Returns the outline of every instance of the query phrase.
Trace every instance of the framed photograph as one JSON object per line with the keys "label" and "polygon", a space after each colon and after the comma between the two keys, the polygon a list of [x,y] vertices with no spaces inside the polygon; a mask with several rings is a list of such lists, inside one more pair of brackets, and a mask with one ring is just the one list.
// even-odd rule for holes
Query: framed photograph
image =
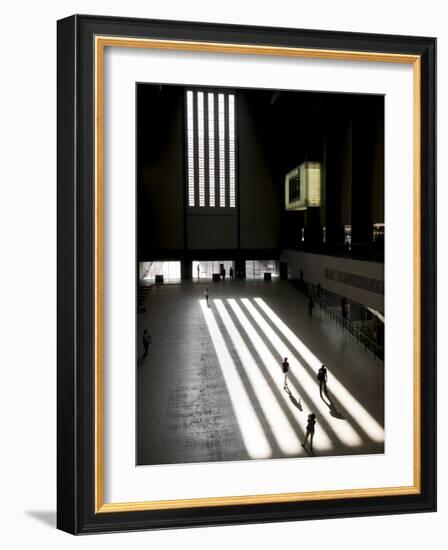
{"label": "framed photograph", "polygon": [[73,534],[435,511],[436,505],[436,340],[435,99],[436,40],[431,38],[74,15],[58,23],[58,528]]}

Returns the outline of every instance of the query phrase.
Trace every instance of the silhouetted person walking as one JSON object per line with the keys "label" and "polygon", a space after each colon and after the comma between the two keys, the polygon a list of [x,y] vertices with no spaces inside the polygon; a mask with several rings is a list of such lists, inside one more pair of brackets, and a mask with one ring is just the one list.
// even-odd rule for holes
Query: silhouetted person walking
{"label": "silhouetted person walking", "polygon": [[206,288],[204,292],[204,294],[206,301],[207,307],[209,307],[209,299],[208,288]]}
{"label": "silhouetted person walking", "polygon": [[226,270],[227,269],[223,268],[222,273],[223,280],[225,280],[226,274]]}
{"label": "silhouetted person walking", "polygon": [[233,267],[230,267],[229,273],[230,279],[232,279],[233,281],[234,276],[234,272]]}
{"label": "silhouetted person walking", "polygon": [[309,446],[310,452],[313,452],[313,441],[315,429],[316,419],[316,414],[312,413],[308,415],[308,417],[306,429],[306,435],[301,447],[305,448],[308,438],[310,438],[310,444]]}
{"label": "silhouetted person walking", "polygon": [[148,354],[149,345],[151,344],[151,337],[147,329],[144,329],[143,335],[142,337],[142,341],[144,349],[144,353],[143,357],[146,357]]}
{"label": "silhouetted person walking", "polygon": [[320,391],[320,395],[322,398],[322,390],[324,390],[325,395],[328,395],[327,384],[328,377],[327,370],[325,366],[326,365],[322,365],[318,371],[317,376],[318,382],[319,380]]}
{"label": "silhouetted person walking", "polygon": [[198,263],[197,268],[197,278],[199,281],[200,275],[200,266]]}
{"label": "silhouetted person walking", "polygon": [[286,390],[288,387],[288,382],[287,384],[288,378],[289,368],[289,364],[286,357],[285,358],[282,364],[282,371],[284,374],[284,389]]}
{"label": "silhouetted person walking", "polygon": [[309,297],[308,306],[308,315],[312,317],[313,313],[314,303],[312,296]]}

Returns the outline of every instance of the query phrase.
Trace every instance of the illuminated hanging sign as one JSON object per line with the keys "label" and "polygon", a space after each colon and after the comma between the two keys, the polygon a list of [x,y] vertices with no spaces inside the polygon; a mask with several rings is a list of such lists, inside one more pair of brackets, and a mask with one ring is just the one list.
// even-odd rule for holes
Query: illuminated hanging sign
{"label": "illuminated hanging sign", "polygon": [[299,166],[287,173],[285,179],[285,204],[286,210],[304,210],[308,207],[319,207],[321,203],[321,163],[308,161],[303,163]]}

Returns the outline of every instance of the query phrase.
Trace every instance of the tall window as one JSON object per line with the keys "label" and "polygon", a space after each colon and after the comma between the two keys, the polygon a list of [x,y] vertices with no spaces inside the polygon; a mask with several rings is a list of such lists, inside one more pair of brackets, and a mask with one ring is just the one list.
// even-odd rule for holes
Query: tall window
{"label": "tall window", "polygon": [[188,177],[188,184],[189,204],[190,206],[194,205],[195,198],[194,187],[195,176],[194,163],[194,127],[193,92],[189,91],[187,93],[187,137]]}
{"label": "tall window", "polygon": [[222,93],[188,90],[186,94],[186,123],[188,202],[188,207],[221,207],[234,208],[236,204],[236,167],[235,110],[235,96],[231,93]]}

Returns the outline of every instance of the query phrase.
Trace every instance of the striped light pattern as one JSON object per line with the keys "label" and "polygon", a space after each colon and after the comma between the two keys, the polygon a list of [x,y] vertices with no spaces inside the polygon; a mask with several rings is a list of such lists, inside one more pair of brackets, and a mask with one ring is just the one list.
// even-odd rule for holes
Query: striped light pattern
{"label": "striped light pattern", "polygon": [[[318,454],[338,453],[338,449],[346,449],[342,454],[352,454],[352,449],[368,449],[371,443],[384,443],[384,429],[330,370],[330,393],[338,404],[336,410],[321,395],[315,373],[322,363],[261,297],[242,298],[199,300],[204,320],[214,349],[236,424],[249,457],[257,459],[282,456],[287,457],[308,456],[302,445],[306,428],[306,420],[311,412],[316,413],[317,421],[313,447]],[[284,380],[281,365],[286,356],[290,365],[287,391],[283,389]]]}
{"label": "striped light pattern", "polygon": [[272,454],[272,450],[263,429],[259,419],[251,404],[250,398],[244,385],[238,373],[237,367],[230,353],[229,349],[219,328],[211,308],[206,305],[205,300],[201,300],[200,305],[206,325],[218,359],[225,384],[242,437],[245,446],[249,457],[253,459],[271,458]]}
{"label": "striped light pattern", "polygon": [[[358,423],[361,428],[370,439],[376,442],[384,442],[384,429],[368,412],[362,405],[345,387],[338,379],[334,373],[331,373],[331,392],[351,413]],[[315,373],[322,364],[322,361],[307,347],[267,304],[261,297],[253,299],[258,306],[275,325],[289,343],[290,346],[295,349]]]}

